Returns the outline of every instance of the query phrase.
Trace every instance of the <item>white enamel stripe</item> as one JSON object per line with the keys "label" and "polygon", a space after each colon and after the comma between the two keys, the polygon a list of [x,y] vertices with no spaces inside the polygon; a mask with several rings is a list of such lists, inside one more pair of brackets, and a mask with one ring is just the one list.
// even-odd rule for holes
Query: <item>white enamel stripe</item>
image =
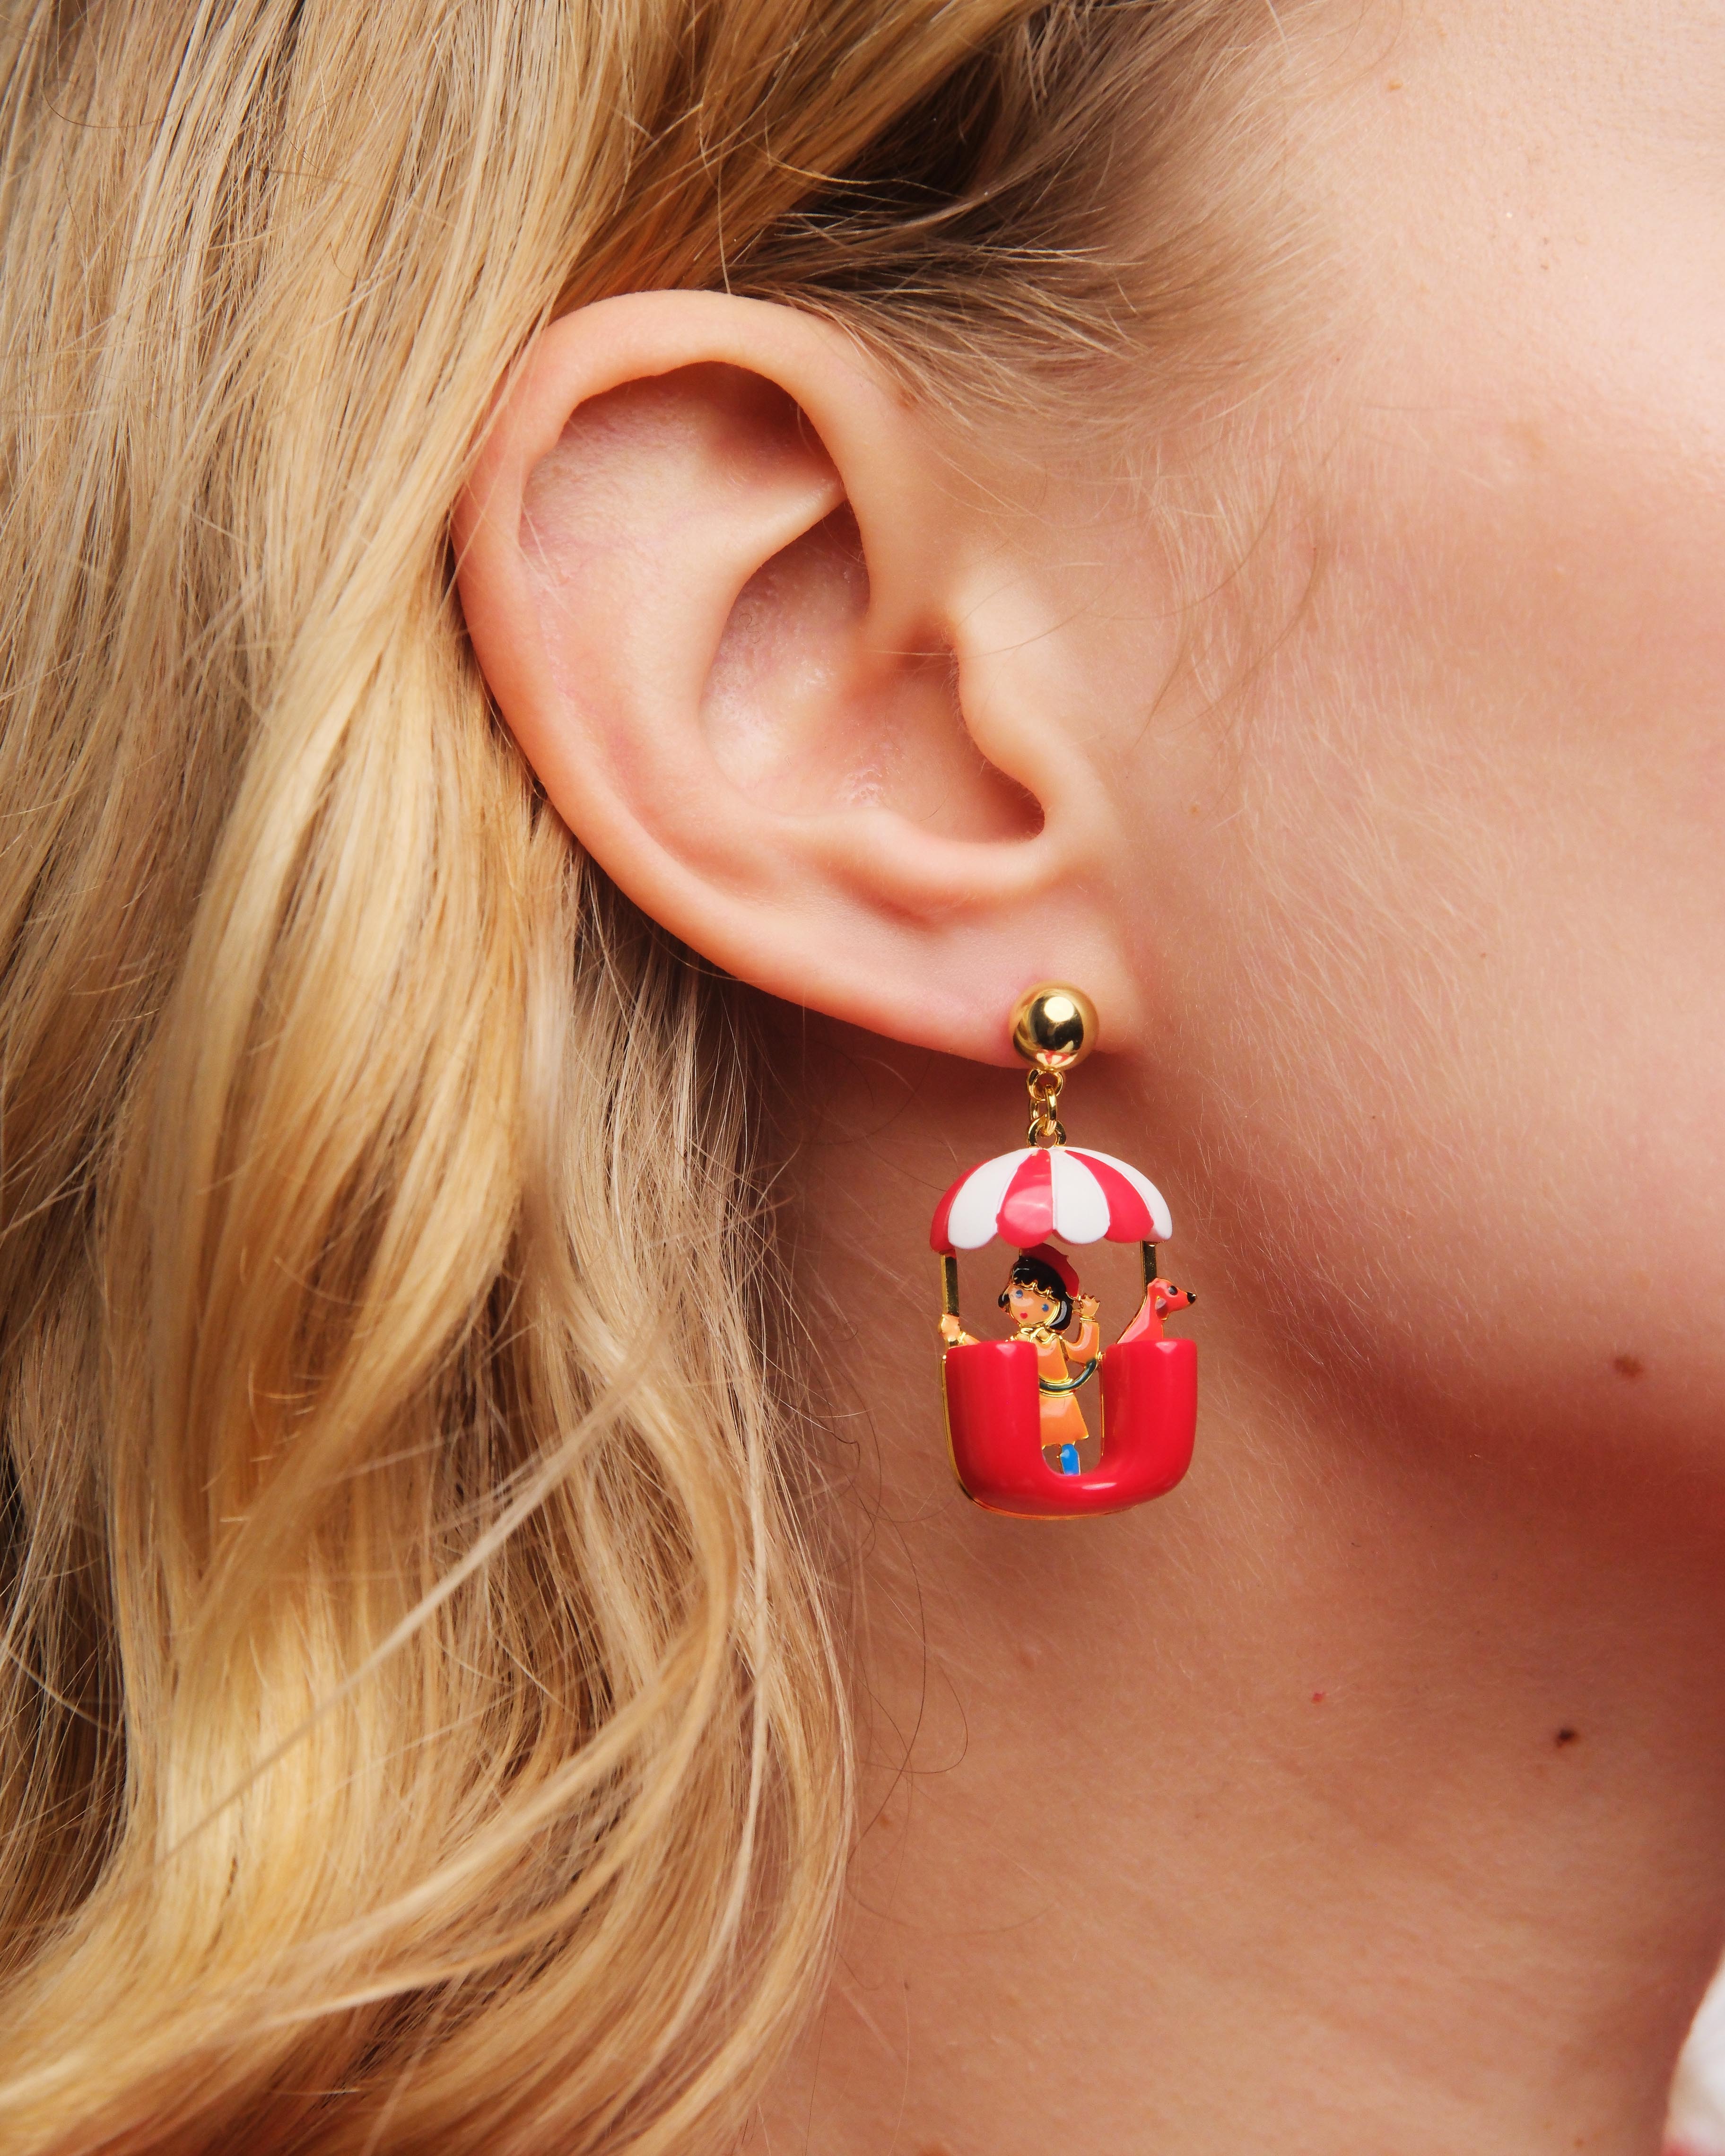
{"label": "white enamel stripe", "polygon": [[1081,1162],[1070,1157],[1063,1148],[1050,1148],[1050,1161],[1052,1173],[1053,1233],[1065,1242],[1084,1244],[1105,1237],[1111,1222],[1106,1197],[1099,1183]]}
{"label": "white enamel stripe", "polygon": [[947,1238],[956,1249],[973,1250],[983,1247],[996,1236],[998,1216],[1008,1188],[1019,1166],[1029,1157],[1032,1148],[1027,1147],[985,1161],[969,1175],[952,1203],[947,1225]]}
{"label": "white enamel stripe", "polygon": [[1155,1228],[1154,1240],[1159,1242],[1170,1240],[1173,1235],[1171,1216],[1166,1202],[1155,1185],[1139,1170],[1125,1161],[1092,1147],[1084,1147],[1080,1149],[1092,1154],[1094,1158],[1115,1169],[1130,1183],[1145,1201]]}

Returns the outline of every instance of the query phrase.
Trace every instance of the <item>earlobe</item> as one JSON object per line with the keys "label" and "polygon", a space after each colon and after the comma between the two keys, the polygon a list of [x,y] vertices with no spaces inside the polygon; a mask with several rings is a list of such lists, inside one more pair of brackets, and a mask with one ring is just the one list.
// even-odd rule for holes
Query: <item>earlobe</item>
{"label": "earlobe", "polygon": [[1117,1020],[1125,1016],[1124,978],[1084,856],[1087,800],[1070,755],[1055,756],[999,660],[1016,633],[997,593],[980,605],[984,541],[906,402],[840,331],[788,309],[716,295],[661,292],[602,302],[551,326],[503,395],[454,521],[460,592],[474,649],[504,718],[572,834],[637,905],[706,957],[769,993],[885,1034],[988,1060],[1009,1060],[1004,1015],[1028,979],[1057,973],[1085,979]]}

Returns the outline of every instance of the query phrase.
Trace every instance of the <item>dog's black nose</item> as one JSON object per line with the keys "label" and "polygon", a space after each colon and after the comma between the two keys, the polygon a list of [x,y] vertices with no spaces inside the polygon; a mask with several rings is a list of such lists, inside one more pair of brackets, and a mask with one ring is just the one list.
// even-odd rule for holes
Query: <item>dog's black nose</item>
{"label": "dog's black nose", "polygon": [[1195,1291],[1187,1291],[1189,1303],[1194,1305],[1198,1298]]}

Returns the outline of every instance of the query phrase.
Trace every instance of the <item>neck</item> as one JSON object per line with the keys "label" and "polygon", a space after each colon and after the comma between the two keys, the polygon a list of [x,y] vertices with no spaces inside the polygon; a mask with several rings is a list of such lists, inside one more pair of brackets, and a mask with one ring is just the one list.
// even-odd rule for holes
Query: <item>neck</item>
{"label": "neck", "polygon": [[[939,1440],[930,1294],[906,1291],[901,1355],[835,1343],[834,1378],[879,1430],[889,1534],[870,1534],[865,1768],[872,1779],[839,1975],[811,2043],[780,2093],[770,2145],[859,2155],[894,2145],[929,2156],[977,2146],[1014,2156],[1085,2143],[1163,2156],[1235,2156],[1274,2140],[1293,2156],[1652,2156],[1676,2051],[1721,1950],[1725,1892],[1725,1628],[1712,1521],[1692,1489],[1626,1485],[1620,1458],[1591,1483],[1575,1457],[1481,1440],[1402,1407],[1311,1405],[1311,1382],[1260,1361],[1214,1270],[1204,1280],[1205,1398],[1199,1464],[1173,1497],[1120,1517],[1066,1527],[1010,1522],[970,1508],[951,1486]],[[823,1261],[839,1306],[877,1308],[888,1235],[914,1250],[920,1188],[889,1219],[874,1165],[829,1159],[820,1206],[841,1232]]]}

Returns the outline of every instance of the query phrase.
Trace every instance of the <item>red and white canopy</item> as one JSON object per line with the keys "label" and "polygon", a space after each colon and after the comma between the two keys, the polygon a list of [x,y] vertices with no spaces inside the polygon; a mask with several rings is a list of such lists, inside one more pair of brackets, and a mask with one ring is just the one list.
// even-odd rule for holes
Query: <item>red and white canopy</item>
{"label": "red and white canopy", "polygon": [[1172,1236],[1171,1218],[1160,1192],[1140,1171],[1118,1158],[1087,1149],[1059,1146],[1024,1149],[997,1157],[971,1169],[949,1188],[936,1209],[931,1228],[931,1245],[942,1255],[981,1247],[997,1237],[1024,1250],[1053,1235],[1067,1243],[1084,1244],[1103,1239],[1118,1241],[1164,1241]]}

